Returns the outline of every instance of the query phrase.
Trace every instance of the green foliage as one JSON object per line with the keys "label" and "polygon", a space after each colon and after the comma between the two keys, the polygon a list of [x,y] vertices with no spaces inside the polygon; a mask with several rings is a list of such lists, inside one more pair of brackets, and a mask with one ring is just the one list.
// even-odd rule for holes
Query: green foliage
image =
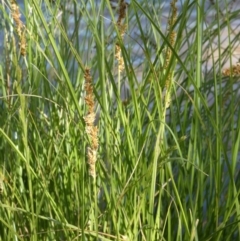
{"label": "green foliage", "polygon": [[[233,59],[239,39],[233,35],[235,23],[239,16],[240,10],[225,1],[178,1],[176,18],[172,26],[167,27],[166,12],[158,1],[131,1],[122,20],[127,26],[123,33],[116,22],[119,15],[118,8],[112,8],[112,1],[43,1],[37,0],[25,1],[25,9],[20,9],[25,25],[23,34],[26,38],[26,56],[21,48],[24,44],[10,13],[11,0],[4,2],[0,8],[2,18],[0,27],[4,34],[4,44],[0,65],[0,231],[0,240],[130,240],[240,240],[239,170],[240,150],[240,83],[237,75],[223,76],[225,63],[229,62],[230,69],[237,66]],[[87,152],[90,140],[86,132],[85,117],[88,111],[85,101],[84,71],[87,66],[91,70],[99,136],[99,145],[95,180],[88,173]],[[116,59],[116,45],[120,46],[120,53],[124,62],[124,71],[119,71],[119,63]],[[176,40],[171,40],[171,30],[175,32]],[[173,7],[166,1],[172,17]],[[210,13],[216,17],[209,21]],[[223,30],[227,40],[223,43]],[[166,58],[168,50],[170,55]]]}

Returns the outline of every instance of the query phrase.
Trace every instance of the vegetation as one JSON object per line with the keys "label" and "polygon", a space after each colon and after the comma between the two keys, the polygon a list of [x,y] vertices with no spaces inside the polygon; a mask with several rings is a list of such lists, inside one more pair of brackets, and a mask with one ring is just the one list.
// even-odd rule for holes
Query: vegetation
{"label": "vegetation", "polygon": [[159,240],[230,240],[240,240],[240,204],[239,200],[240,184],[239,174],[240,148],[240,98],[239,65],[233,57],[239,42],[238,36],[235,32],[239,24],[240,10],[231,1],[164,1],[132,0],[129,4],[124,1],[96,1],[92,0],[70,1],[58,0],[54,1],[24,0],[24,10],[13,0],[1,0],[1,30],[4,35],[4,43],[1,51],[0,74],[0,139],[0,240],[45,240],[144,240],[148,241]]}

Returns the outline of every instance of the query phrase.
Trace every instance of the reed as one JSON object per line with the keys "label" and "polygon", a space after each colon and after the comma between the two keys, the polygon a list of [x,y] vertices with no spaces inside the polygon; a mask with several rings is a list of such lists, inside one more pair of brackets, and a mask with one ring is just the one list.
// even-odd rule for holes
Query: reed
{"label": "reed", "polygon": [[240,149],[239,64],[236,58],[239,42],[235,27],[240,12],[237,1],[166,1],[164,6],[159,1],[133,0],[129,3],[123,0],[75,1],[56,0],[52,1],[24,1],[26,8],[22,8],[18,1],[4,0],[0,6],[1,23],[0,28],[4,44],[0,48],[0,106],[0,241],[21,240],[110,240],[236,240],[240,239],[239,171]]}

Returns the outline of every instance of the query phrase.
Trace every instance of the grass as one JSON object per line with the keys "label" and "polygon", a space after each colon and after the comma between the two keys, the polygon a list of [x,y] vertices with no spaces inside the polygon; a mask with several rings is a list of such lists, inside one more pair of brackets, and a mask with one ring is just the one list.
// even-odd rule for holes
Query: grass
{"label": "grass", "polygon": [[0,66],[0,103],[1,107],[0,130],[0,192],[0,240],[157,240],[238,240],[240,236],[239,170],[240,152],[239,66],[234,59],[234,53],[239,44],[236,26],[240,10],[227,1],[166,1],[167,11],[156,1],[132,1],[128,4],[121,0],[117,3],[102,1],[68,1],[25,1],[25,9],[18,8],[17,2],[4,0],[0,7],[1,17],[1,30],[4,34]]}

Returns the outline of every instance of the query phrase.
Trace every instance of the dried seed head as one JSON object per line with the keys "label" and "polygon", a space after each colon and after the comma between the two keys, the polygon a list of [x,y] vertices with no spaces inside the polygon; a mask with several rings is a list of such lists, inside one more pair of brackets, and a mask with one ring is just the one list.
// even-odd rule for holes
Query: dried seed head
{"label": "dried seed head", "polygon": [[234,65],[231,67],[223,70],[222,73],[224,76],[232,76],[232,77],[236,76],[240,76],[240,64],[238,63],[235,65]]}
{"label": "dried seed head", "polygon": [[89,68],[85,68],[85,72],[84,77],[86,82],[85,85],[86,96],[85,99],[86,104],[88,107],[88,112],[84,118],[86,124],[85,129],[86,134],[87,134],[90,139],[90,145],[87,150],[87,161],[89,165],[89,173],[94,179],[96,176],[95,164],[97,160],[98,140],[98,129],[94,124],[94,123],[96,116],[94,109],[94,104],[93,92],[92,79]]}
{"label": "dried seed head", "polygon": [[15,0],[12,0],[11,5],[11,13],[16,26],[16,30],[19,38],[20,40],[19,44],[20,48],[20,52],[22,56],[25,56],[26,54],[26,45],[27,47],[25,34],[24,27],[25,27],[20,18],[21,16],[18,5],[17,4]]}

